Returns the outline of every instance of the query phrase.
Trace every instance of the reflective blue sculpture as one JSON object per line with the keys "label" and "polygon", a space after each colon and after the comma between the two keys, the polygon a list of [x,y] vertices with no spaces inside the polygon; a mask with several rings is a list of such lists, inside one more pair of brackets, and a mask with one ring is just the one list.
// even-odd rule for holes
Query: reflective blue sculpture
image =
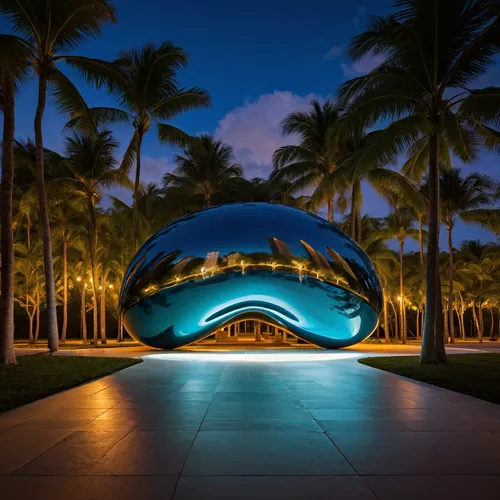
{"label": "reflective blue sculpture", "polygon": [[140,249],[132,260],[126,273],[120,296],[120,306],[125,327],[134,338],[152,347],[172,349],[197,341],[239,318],[259,316],[276,325],[280,325],[302,339],[326,348],[340,348],[354,344],[368,337],[376,327],[382,301],[381,288],[373,265],[359,246],[336,226],[317,216],[288,206],[264,203],[239,203],[208,208],[176,220],[151,237]]}

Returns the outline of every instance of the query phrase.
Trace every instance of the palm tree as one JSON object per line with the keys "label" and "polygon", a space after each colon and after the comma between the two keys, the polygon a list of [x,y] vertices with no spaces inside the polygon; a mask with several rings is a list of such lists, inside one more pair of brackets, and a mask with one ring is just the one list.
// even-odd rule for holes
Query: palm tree
{"label": "palm tree", "polygon": [[478,241],[463,241],[458,250],[456,266],[458,274],[463,281],[465,277],[474,322],[480,342],[482,341],[484,327],[483,310],[489,298],[498,293],[498,286],[496,286],[496,277],[495,273],[500,265],[500,253],[498,245],[494,244],[489,244],[483,245]]}
{"label": "palm tree", "polygon": [[[89,109],[95,123],[122,121],[132,123],[134,128],[134,134],[125,154],[123,164],[129,168],[135,158],[136,166],[134,192],[133,228],[134,245],[136,245],[138,225],[136,200],[140,187],[141,165],[141,149],[144,136],[156,122],[158,137],[162,143],[185,146],[191,138],[178,128],[165,122],[186,111],[210,105],[210,98],[207,92],[196,87],[188,88],[180,88],[176,80],[176,72],[187,65],[188,56],[181,48],[169,42],[164,42],[157,46],[148,43],[139,49],[134,48],[120,53],[117,59],[111,63],[93,59],[68,61],[82,72],[86,79],[99,87],[104,86],[118,99],[120,109],[98,108]],[[73,127],[87,126],[87,109],[80,110],[77,101],[73,108],[73,117],[69,124]]]}
{"label": "palm tree", "polygon": [[283,133],[287,135],[300,134],[300,144],[282,146],[273,154],[273,164],[275,171],[271,177],[271,181],[279,184],[285,181],[293,181],[287,190],[287,194],[293,194],[311,187],[315,187],[310,199],[310,208],[316,211],[320,206],[326,202],[328,211],[328,220],[333,223],[334,217],[334,196],[336,192],[343,193],[342,183],[331,175],[338,166],[338,144],[332,132],[340,119],[341,111],[334,102],[327,100],[322,104],[314,99],[311,103],[312,109],[308,112],[294,112],[288,115],[281,124]]}
{"label": "palm tree", "polygon": [[[70,82],[56,67],[56,63],[68,58],[60,53],[77,47],[86,37],[98,35],[104,22],[115,20],[115,12],[107,0],[22,0],[0,0],[0,13],[8,18],[13,28],[20,36],[9,35],[11,39],[16,40],[23,45],[29,54],[31,65],[38,77],[38,99],[34,124],[36,151],[36,170],[44,253],[44,263],[48,321],[47,329],[49,349],[55,352],[58,348],[58,332],[52,250],[49,217],[47,206],[44,177],[44,157],[42,121],[46,105],[47,91],[50,83],[59,82]],[[78,59],[73,56],[72,60]]]}
{"label": "palm tree", "polygon": [[[362,219],[362,248],[369,256],[375,267],[382,285],[383,299],[384,338],[386,343],[390,343],[389,320],[388,303],[389,287],[395,273],[397,259],[394,252],[388,248],[383,238],[376,238],[372,236],[379,234],[384,226],[383,220],[364,216]],[[343,224],[350,225],[350,216]]]}
{"label": "palm tree", "polygon": [[[38,274],[38,269],[41,264],[41,243],[37,242],[29,247],[18,243],[15,262],[15,275],[16,283],[14,300],[26,311],[29,322],[29,340],[32,342],[38,339],[39,325],[39,316],[41,298],[40,290],[42,277]],[[36,332],[34,334],[34,322],[36,316]]]}
{"label": "palm tree", "polygon": [[242,169],[240,165],[234,162],[232,147],[204,133],[190,143],[182,155],[177,155],[175,161],[177,166],[174,173],[167,173],[164,177],[164,186],[177,188],[187,194],[194,201],[209,208],[213,203],[214,199],[222,200],[231,196],[231,193],[236,191],[238,186],[246,182],[242,177]]}
{"label": "palm tree", "polygon": [[495,184],[493,180],[487,176],[478,174],[472,174],[462,179],[459,168],[451,169],[442,169],[440,177],[440,198],[441,216],[448,232],[448,251],[449,255],[448,278],[448,324],[450,341],[454,343],[454,318],[453,313],[454,291],[454,264],[452,236],[452,231],[458,219],[470,222],[476,217],[482,219],[483,213],[487,214],[491,211],[487,207],[495,200],[491,191]]}
{"label": "palm tree", "polygon": [[60,336],[60,340],[63,344],[67,339],[68,322],[69,283],[68,266],[68,251],[70,248],[70,243],[79,226],[85,226],[86,219],[85,216],[85,211],[81,204],[75,203],[75,199],[70,199],[66,196],[61,199],[55,200],[51,207],[51,220],[53,224],[57,226],[61,251],[62,283],[62,298],[63,320]]}
{"label": "palm tree", "polygon": [[57,156],[53,161],[59,162],[60,168],[59,177],[68,188],[68,195],[80,200],[86,208],[86,224],[91,270],[91,276],[90,281],[93,294],[94,314],[94,343],[97,343],[98,323],[97,294],[98,286],[97,266],[98,252],[99,211],[97,206],[102,197],[102,189],[116,186],[131,187],[130,182],[123,170],[119,169],[114,154],[118,144],[112,137],[108,130],[94,133],[77,132],[66,140],[66,154],[65,158]]}
{"label": "palm tree", "polygon": [[419,235],[419,231],[413,228],[414,220],[413,211],[406,207],[399,206],[395,208],[387,218],[386,217],[384,228],[372,234],[369,243],[378,240],[386,241],[394,238],[398,240],[399,254],[399,294],[397,298],[399,305],[400,317],[399,315],[400,324],[399,329],[403,343],[407,342],[407,332],[405,312],[406,310],[405,302],[406,296],[404,286],[404,265],[403,261],[405,240],[409,237],[418,241]]}
{"label": "palm tree", "polygon": [[3,131],[1,168],[2,166],[0,195],[1,255],[1,278],[0,293],[1,297],[0,312],[0,363],[16,364],[14,346],[14,245],[13,222],[14,163],[15,107],[15,98],[16,86],[25,75],[28,67],[28,55],[24,46],[17,40],[5,35],[0,35],[0,76],[1,110],[3,114]]}
{"label": "palm tree", "polygon": [[469,161],[475,157],[481,142],[491,149],[500,149],[500,134],[492,128],[500,124],[500,89],[492,87],[481,90],[470,90],[471,83],[494,63],[494,55],[499,51],[498,36],[500,25],[497,2],[489,0],[400,0],[395,3],[396,11],[389,16],[374,18],[368,31],[356,36],[351,43],[349,51],[353,58],[357,59],[369,53],[386,54],[386,60],[368,74],[345,82],[340,89],[343,102],[349,103],[349,114],[358,127],[361,121],[365,126],[372,126],[380,120],[391,120],[390,125],[384,128],[365,156],[370,160],[399,154],[419,140],[423,150],[421,157],[428,160],[429,212],[426,282],[426,311],[421,356],[421,362],[436,362],[438,357],[437,335],[442,317],[442,306],[438,296],[438,268],[440,219],[439,200],[439,166],[444,150],[448,149],[464,161]]}

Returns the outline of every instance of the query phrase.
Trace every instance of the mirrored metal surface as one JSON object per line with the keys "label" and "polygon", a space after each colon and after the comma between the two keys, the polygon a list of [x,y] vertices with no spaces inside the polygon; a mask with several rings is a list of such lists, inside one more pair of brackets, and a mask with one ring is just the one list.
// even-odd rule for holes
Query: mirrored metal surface
{"label": "mirrored metal surface", "polygon": [[373,265],[360,247],[336,226],[317,216],[288,206],[264,203],[241,203],[208,208],[176,220],[151,237],[140,249],[129,265],[121,290],[120,305],[125,327],[134,338],[150,346],[171,349],[196,341],[240,317],[253,313],[261,314],[305,340],[326,348],[339,348],[354,344],[368,337],[376,327],[382,300],[380,285]]}

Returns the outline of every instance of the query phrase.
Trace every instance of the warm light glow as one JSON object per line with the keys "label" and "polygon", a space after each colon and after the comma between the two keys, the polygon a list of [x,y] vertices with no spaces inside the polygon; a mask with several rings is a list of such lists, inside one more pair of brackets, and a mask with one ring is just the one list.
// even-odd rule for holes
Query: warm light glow
{"label": "warm light glow", "polygon": [[401,302],[402,301],[402,297],[400,295],[399,297],[398,295],[397,300]]}
{"label": "warm light glow", "polygon": [[76,276],[76,281],[79,282],[81,282],[82,279],[79,275],[77,278]]}
{"label": "warm light glow", "polygon": [[144,357],[168,361],[194,361],[192,360],[211,362],[252,363],[302,362],[315,361],[329,361],[350,359],[360,357],[363,353],[351,352],[335,352],[323,350],[312,351],[297,351],[291,352],[287,351],[245,352],[183,352],[179,351],[150,354]]}
{"label": "warm light glow", "polygon": [[99,290],[103,290],[101,289],[103,288],[101,284],[99,287]]}
{"label": "warm light glow", "polygon": [[109,284],[108,287],[109,289],[113,289],[113,284]]}

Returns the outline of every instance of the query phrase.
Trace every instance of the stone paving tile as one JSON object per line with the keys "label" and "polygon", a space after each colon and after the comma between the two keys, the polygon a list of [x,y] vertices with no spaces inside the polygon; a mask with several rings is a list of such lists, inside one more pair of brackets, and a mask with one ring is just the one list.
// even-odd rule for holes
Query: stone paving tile
{"label": "stone paving tile", "polygon": [[142,431],[134,429],[108,452],[88,473],[96,475],[178,475],[181,471],[195,436],[196,431]]}
{"label": "stone paving tile", "polygon": [[126,436],[127,432],[97,431],[77,431],[62,440],[18,470],[16,470],[16,474],[25,475],[85,475],[94,464],[105,455],[107,451]]}
{"label": "stone paving tile", "polygon": [[53,500],[57,499],[88,500],[170,500],[177,482],[177,477],[160,476],[154,477],[148,476],[25,476],[4,476],[0,478],[1,486],[1,500]]}
{"label": "stone paving tile", "polygon": [[282,499],[291,500],[376,500],[377,498],[366,486],[360,478],[352,477],[317,477],[263,476],[243,477],[239,476],[203,477],[196,477],[182,476],[176,489],[173,500],[191,500],[201,498],[224,500],[278,500]]}
{"label": "stone paving tile", "polygon": [[61,430],[26,431],[14,429],[7,432],[0,434],[0,475],[8,474],[23,466],[68,436],[72,432]]}
{"label": "stone paving tile", "polygon": [[314,419],[304,420],[294,420],[287,418],[253,418],[247,419],[239,418],[219,418],[215,419],[205,418],[201,425],[200,431],[255,431],[287,431],[310,432],[325,432]]}
{"label": "stone paving tile", "polygon": [[243,431],[200,431],[197,435],[183,470],[183,475],[326,475],[348,475],[355,473],[328,438],[323,433],[305,432]]}
{"label": "stone paving tile", "polygon": [[335,433],[330,435],[336,446],[360,475],[403,475],[450,474],[479,475],[498,474],[500,470],[500,442],[492,434],[481,432],[420,432],[404,431],[383,433],[366,431],[361,427],[358,433]]}
{"label": "stone paving tile", "polygon": [[473,499],[484,500],[498,500],[500,488],[500,476],[471,476],[461,475],[439,476],[386,476],[382,477],[372,476],[364,478],[365,482],[376,495],[379,500],[409,500],[436,499],[469,500]]}
{"label": "stone paving tile", "polygon": [[309,420],[313,418],[309,412],[298,402],[278,402],[271,404],[255,401],[249,402],[223,401],[211,402],[206,415],[206,419],[229,418],[251,419],[262,418],[280,418],[294,420]]}

